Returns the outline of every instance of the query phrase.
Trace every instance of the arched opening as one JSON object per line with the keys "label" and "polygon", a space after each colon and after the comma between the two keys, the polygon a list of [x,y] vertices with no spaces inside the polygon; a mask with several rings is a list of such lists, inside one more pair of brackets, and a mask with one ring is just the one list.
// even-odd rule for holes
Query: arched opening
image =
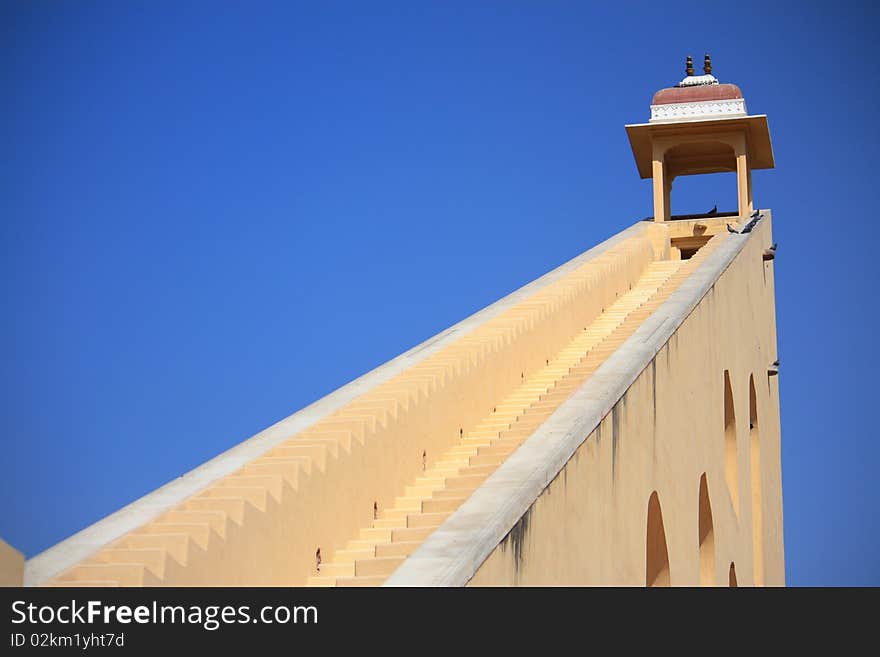
{"label": "arched opening", "polygon": [[763,544],[762,501],[761,465],[758,414],[754,376],[750,375],[749,386],[750,412],[750,457],[753,543],[754,561],[754,579],[755,585],[762,586],[764,582],[763,563]]}
{"label": "arched opening", "polygon": [[713,519],[707,483],[707,476],[704,472],[700,479],[699,504],[699,549],[700,571],[700,582],[702,586],[712,586],[715,582],[715,553]]}
{"label": "arched opening", "polygon": [[[735,171],[703,175],[676,177],[671,185],[670,196],[672,218],[710,217],[714,216],[729,217],[732,222],[736,224],[737,206],[737,184]],[[686,205],[681,201],[686,199]]]}
{"label": "arched opening", "polygon": [[667,546],[661,508],[658,495],[656,491],[651,494],[648,505],[648,510],[646,538],[646,586],[670,586],[670,576]]}
{"label": "arched opening", "polygon": [[729,569],[729,587],[733,588],[737,587],[737,580],[735,566],[734,562],[731,562]]}
{"label": "arched opening", "polygon": [[[682,143],[667,150],[664,156],[669,180],[669,193],[670,215],[681,218],[688,217],[707,216],[711,208],[715,208],[715,213],[726,214],[734,216],[738,214],[738,196],[736,154],[733,147],[729,144],[717,141],[706,141]],[[674,188],[678,197],[689,199],[694,205],[682,213],[682,208],[676,208],[677,212],[672,212],[672,195]]]}
{"label": "arched opening", "polygon": [[738,479],[737,462],[737,436],[733,394],[730,379],[729,370],[724,370],[724,434],[725,456],[725,469],[726,479],[734,511],[737,516],[739,515]]}

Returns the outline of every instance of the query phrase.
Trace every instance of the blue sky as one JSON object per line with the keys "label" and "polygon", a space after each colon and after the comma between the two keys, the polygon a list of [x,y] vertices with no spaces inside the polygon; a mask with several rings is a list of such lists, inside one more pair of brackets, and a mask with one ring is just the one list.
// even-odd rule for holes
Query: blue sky
{"label": "blue sky", "polygon": [[[741,85],[750,111],[769,115],[777,169],[754,173],[755,202],[774,211],[782,418],[786,565],[788,584],[880,584],[880,530],[876,476],[880,454],[873,393],[878,357],[874,344],[878,274],[874,263],[879,79],[874,63],[880,12],[866,3],[711,3],[441,2],[355,3],[91,2],[43,3],[11,1],[0,4],[2,102],[0,106],[0,301],[4,367],[0,371],[4,474],[0,481],[0,535],[30,557],[522,285],[652,212],[650,181],[639,181],[623,125],[647,120],[652,93],[682,78],[684,55],[711,52],[717,78]],[[735,207],[735,183],[727,175],[676,181],[673,212]]]}

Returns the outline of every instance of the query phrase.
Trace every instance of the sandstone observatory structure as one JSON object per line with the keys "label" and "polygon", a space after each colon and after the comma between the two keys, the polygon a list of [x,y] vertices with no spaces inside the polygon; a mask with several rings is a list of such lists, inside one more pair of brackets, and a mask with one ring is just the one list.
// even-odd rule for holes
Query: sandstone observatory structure
{"label": "sandstone observatory structure", "polygon": [[[243,585],[339,586],[418,585],[784,585],[779,412],[771,212],[753,208],[751,170],[774,166],[766,116],[748,115],[740,88],[714,79],[707,55],[703,76],[688,75],[679,85],[656,93],[648,123],[626,126],[640,176],[653,179],[654,214],[418,346],[26,562],[23,583],[36,586]],[[736,171],[738,206],[734,212],[678,217],[670,211],[672,182],[677,176]]]}

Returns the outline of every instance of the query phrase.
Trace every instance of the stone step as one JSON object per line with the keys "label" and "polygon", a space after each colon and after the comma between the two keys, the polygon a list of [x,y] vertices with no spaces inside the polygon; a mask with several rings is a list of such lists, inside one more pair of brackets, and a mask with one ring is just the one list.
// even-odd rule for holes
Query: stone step
{"label": "stone step", "polygon": [[[470,466],[461,471],[461,475],[479,475],[485,478],[495,472],[499,467],[495,465],[489,464],[490,465]],[[459,489],[444,489],[444,492],[449,493],[454,493],[456,494],[465,489],[457,488]],[[437,492],[432,496],[437,498]]]}
{"label": "stone step", "polygon": [[475,439],[484,438],[493,439],[498,437],[499,431],[494,429],[492,430],[488,430],[472,431],[467,434],[466,438],[471,439]]}
{"label": "stone step", "polygon": [[187,560],[190,537],[186,533],[168,534],[137,534],[133,533],[125,536],[119,543],[120,547],[132,548],[136,549],[145,548],[157,548],[165,550],[168,555],[180,564],[186,564]]}
{"label": "stone step", "polygon": [[448,516],[450,514],[447,512],[433,512],[429,513],[420,513],[408,515],[406,528],[435,527],[439,526]]}
{"label": "stone step", "polygon": [[346,543],[345,550],[358,551],[363,551],[367,550],[374,551],[377,545],[389,543],[390,541],[385,540],[379,541],[371,539],[364,539],[359,538],[350,540]]}
{"label": "stone step", "polygon": [[149,577],[146,567],[142,564],[121,564],[79,564],[57,579],[61,581],[116,581],[121,586],[143,586],[155,578]]}
{"label": "stone step", "polygon": [[525,439],[534,433],[535,428],[534,424],[531,420],[524,417],[523,423],[518,424],[516,428],[504,433],[501,439],[504,440],[517,439],[521,441]]}
{"label": "stone step", "polygon": [[336,551],[333,556],[332,563],[349,563],[353,564],[357,560],[371,558],[376,556],[376,547],[371,545],[369,548],[363,549],[345,549]]}
{"label": "stone step", "polygon": [[476,456],[470,459],[470,464],[473,466],[484,466],[488,465],[496,468],[508,458],[510,452],[502,454],[489,454]]}
{"label": "stone step", "polygon": [[484,446],[492,444],[493,440],[492,438],[472,438],[466,437],[460,441],[459,445],[464,446],[470,446],[478,448]]}
{"label": "stone step", "polygon": [[135,531],[139,534],[184,534],[202,549],[207,549],[212,530],[208,523],[174,523],[152,522]]}
{"label": "stone step", "polygon": [[458,474],[462,468],[466,466],[466,464],[460,464],[453,466],[444,466],[437,468],[437,471],[441,473],[445,476],[454,476]]}
{"label": "stone step", "polygon": [[225,512],[217,510],[173,510],[166,513],[161,516],[161,521],[173,523],[189,523],[193,522],[209,524],[214,531],[222,537],[225,537],[227,524],[227,516]]}
{"label": "stone step", "polygon": [[391,529],[401,527],[405,527],[407,522],[406,518],[413,512],[407,512],[404,518],[382,518],[373,520],[372,525],[373,528],[382,528]]}
{"label": "stone step", "polygon": [[78,588],[83,587],[115,588],[120,586],[119,582],[110,580],[104,581],[74,580],[66,581],[54,580],[45,585],[48,587],[74,587]]}
{"label": "stone step", "polygon": [[430,496],[420,497],[404,497],[406,496],[396,498],[394,504],[394,508],[398,510],[403,510],[411,512],[422,511],[422,502],[426,499],[430,499]]}
{"label": "stone step", "polygon": [[423,513],[450,513],[454,511],[467,499],[467,495],[459,495],[461,496],[438,499],[427,500],[423,502]]}
{"label": "stone step", "polygon": [[[480,446],[471,444],[460,444],[451,448],[444,453],[442,461],[435,463],[435,466],[442,463],[453,464],[460,462],[466,457],[475,454]],[[484,440],[485,443],[492,443],[488,440]]]}
{"label": "stone step", "polygon": [[392,557],[377,557],[370,559],[355,561],[355,575],[358,577],[367,577],[382,576],[386,577],[402,564],[406,557],[400,556]]}
{"label": "stone step", "polygon": [[355,562],[345,563],[338,563],[334,561],[334,562],[322,564],[320,571],[321,576],[330,577],[349,577],[355,575]]}
{"label": "stone step", "polygon": [[313,587],[331,587],[336,586],[336,577],[315,576],[311,576],[307,580],[306,586]]}
{"label": "stone step", "polygon": [[460,499],[464,496],[469,497],[472,492],[476,489],[476,485],[472,488],[464,489],[465,488],[445,489],[435,492],[432,498],[433,499],[437,500],[455,498],[453,499]]}
{"label": "stone step", "polygon": [[184,504],[184,509],[189,510],[197,510],[222,511],[233,521],[239,525],[243,522],[244,515],[247,502],[243,497],[222,497],[211,495],[191,498]]}
{"label": "stone step", "polygon": [[209,488],[204,494],[211,498],[226,499],[243,499],[261,511],[266,511],[268,490],[261,487],[251,487],[241,486],[235,487],[228,485],[223,485],[221,481],[221,484]]}
{"label": "stone step", "polygon": [[326,445],[318,444],[306,444],[292,440],[286,442],[271,450],[267,456],[278,456],[284,458],[294,458],[303,457],[311,460],[322,472],[326,466],[326,460],[329,451]]}
{"label": "stone step", "polygon": [[[304,475],[311,476],[313,462],[311,458],[304,456],[293,455],[285,456],[283,452],[273,452],[274,453],[263,455],[259,460],[263,462],[276,462],[288,465],[297,465]],[[276,450],[283,450],[283,448],[276,448]]]}
{"label": "stone step", "polygon": [[377,546],[375,552],[375,557],[407,557],[421,545],[421,541],[413,541],[409,542],[394,542]]}
{"label": "stone step", "polygon": [[303,472],[301,464],[298,460],[274,459],[262,458],[246,465],[241,469],[245,474],[262,475],[269,475],[276,474],[283,477],[284,480],[296,490],[301,475],[306,476]]}
{"label": "stone step", "polygon": [[94,557],[96,562],[111,564],[140,564],[144,566],[154,575],[160,579],[164,576],[165,565],[167,554],[163,548],[109,548],[97,552]]}
{"label": "stone step", "polygon": [[457,475],[459,476],[450,477],[446,486],[447,489],[470,489],[474,488],[485,480],[486,477],[482,475]]}
{"label": "stone step", "polygon": [[265,474],[263,475],[235,475],[224,478],[219,483],[219,487],[256,487],[265,489],[276,501],[280,501],[285,478],[278,474]]}
{"label": "stone step", "polygon": [[481,423],[477,428],[477,430],[503,430],[509,428],[511,423],[514,419],[509,419],[507,420],[500,420],[496,422],[491,422]]}
{"label": "stone step", "polygon": [[388,528],[365,528],[360,530],[359,537],[366,540],[374,540],[378,542],[390,542],[392,535],[392,529]]}
{"label": "stone step", "polygon": [[341,578],[337,579],[335,585],[338,587],[376,587],[380,586],[384,583],[386,576],[366,576],[362,577],[357,577]]}
{"label": "stone step", "polygon": [[469,460],[468,465],[474,465],[473,458],[480,456],[480,457],[496,455],[501,456],[507,456],[514,452],[520,446],[522,441],[518,439],[508,439],[506,440],[499,440],[497,444],[486,448],[481,448],[477,454]]}
{"label": "stone step", "polygon": [[392,542],[403,542],[422,541],[435,531],[436,527],[419,527],[417,528],[412,528],[396,529],[392,531]]}
{"label": "stone step", "polygon": [[412,509],[401,508],[396,505],[393,507],[380,512],[379,519],[388,520],[404,520],[409,513],[421,510],[420,508]]}
{"label": "stone step", "polygon": [[429,498],[434,491],[444,488],[440,485],[433,485],[431,486],[406,486],[404,490],[404,497],[411,498]]}
{"label": "stone step", "polygon": [[416,486],[434,486],[439,487],[444,485],[445,481],[445,477],[437,475],[422,475],[416,479],[413,485]]}

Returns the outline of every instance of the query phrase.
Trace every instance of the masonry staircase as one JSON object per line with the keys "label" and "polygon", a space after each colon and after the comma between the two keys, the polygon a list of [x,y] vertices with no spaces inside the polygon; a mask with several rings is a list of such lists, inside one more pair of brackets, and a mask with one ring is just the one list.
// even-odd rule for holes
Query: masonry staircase
{"label": "masonry staircase", "polygon": [[[308,513],[333,492],[319,482],[331,472],[343,483],[363,468],[379,467],[390,458],[386,450],[395,449],[393,441],[371,446],[369,437],[393,430],[396,422],[429,406],[424,402],[482,358],[503,356],[502,350],[518,329],[506,324],[491,321],[451,349],[412,368],[402,377],[353,402],[134,530],[126,533],[44,583],[50,586],[141,586],[186,585],[205,581],[233,585],[255,582],[216,569],[226,553],[246,556],[245,561],[262,559],[250,548],[252,532],[286,531],[273,526],[271,519],[283,513],[308,521]],[[404,486],[405,478],[391,486],[393,505],[376,511],[371,521],[353,513],[344,517],[345,507],[339,507],[340,549],[328,547],[324,563],[315,563],[309,586],[373,586],[381,584],[467,497],[615,351],[727,235],[721,232],[686,261],[652,261],[629,290],[620,295],[540,369],[521,376],[520,385],[498,400],[492,411],[444,449],[439,459],[424,462],[422,474]],[[575,306],[589,291],[590,278],[599,266],[612,266],[620,252],[610,251],[578,269],[576,273],[515,310],[518,322],[540,321],[550,304]],[[301,560],[291,572],[307,572],[302,547],[291,549],[289,535],[279,534],[272,544]],[[273,563],[285,564],[286,554],[274,553]]]}
{"label": "masonry staircase", "polygon": [[308,581],[308,586],[378,586],[450,515],[588,378],[691,273],[724,236],[719,234],[688,260],[666,260],[652,262],[630,291],[621,296],[541,370],[524,380],[521,386],[497,405],[492,413],[445,453],[442,458],[408,486],[392,507],[378,514],[370,526],[364,528]]}

